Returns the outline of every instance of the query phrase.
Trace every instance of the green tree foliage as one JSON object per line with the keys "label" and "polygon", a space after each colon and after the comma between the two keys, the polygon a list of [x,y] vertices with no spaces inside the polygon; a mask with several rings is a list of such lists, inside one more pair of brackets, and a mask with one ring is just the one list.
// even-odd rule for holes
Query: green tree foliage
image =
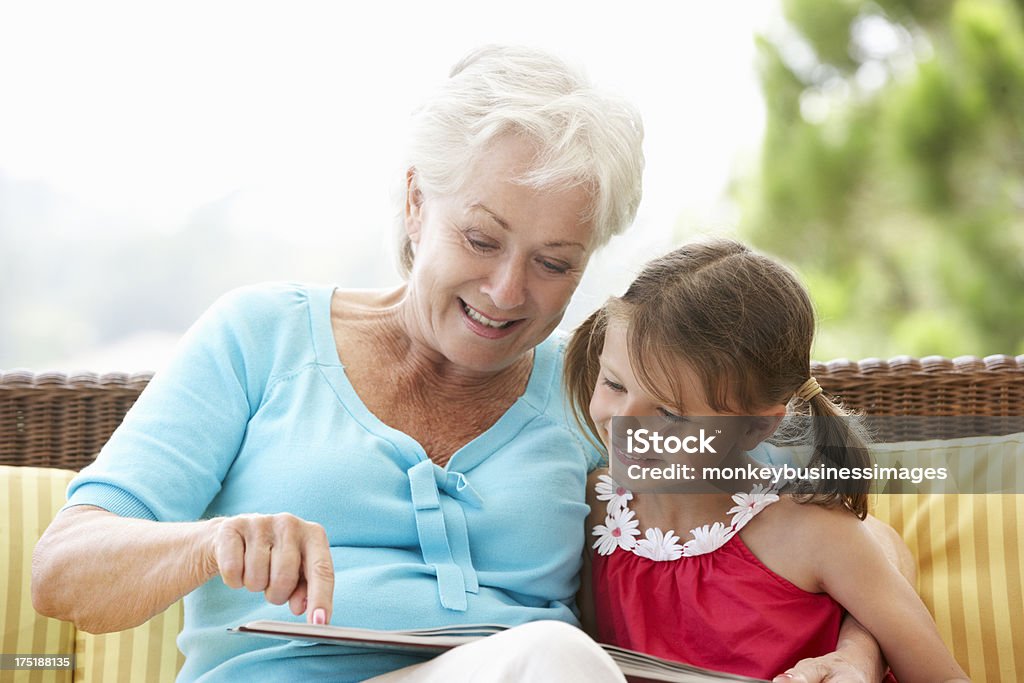
{"label": "green tree foliage", "polygon": [[900,355],[1024,353],[1024,0],[782,0],[788,26],[758,40],[767,113],[766,130],[758,175],[738,184],[744,212],[743,234],[754,244],[795,264],[810,286],[822,319],[816,358]]}

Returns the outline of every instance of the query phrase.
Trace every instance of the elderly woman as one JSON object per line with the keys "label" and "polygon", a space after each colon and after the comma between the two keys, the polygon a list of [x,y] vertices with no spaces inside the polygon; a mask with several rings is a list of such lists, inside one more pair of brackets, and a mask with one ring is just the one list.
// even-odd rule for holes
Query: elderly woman
{"label": "elderly woman", "polygon": [[[219,300],[187,333],[172,364],[155,378],[97,459],[70,486],[69,501],[36,547],[32,594],[38,610],[97,633],[133,627],[185,596],[186,624],[178,642],[187,659],[180,676],[186,680],[361,680],[421,662],[413,656],[227,635],[226,629],[251,620],[305,614],[308,621],[378,628],[411,628],[463,622],[529,624],[387,677],[391,680],[623,680],[606,655],[575,628],[574,601],[583,540],[585,478],[596,461],[566,420],[560,383],[561,341],[553,335],[592,252],[630,224],[640,199],[642,128],[631,106],[593,90],[581,76],[547,54],[518,48],[487,48],[466,57],[434,98],[415,115],[403,213],[405,283],[391,291],[345,291],[323,286],[271,285],[240,289]],[[879,664],[876,646],[852,625],[854,643],[848,649],[866,673]]]}

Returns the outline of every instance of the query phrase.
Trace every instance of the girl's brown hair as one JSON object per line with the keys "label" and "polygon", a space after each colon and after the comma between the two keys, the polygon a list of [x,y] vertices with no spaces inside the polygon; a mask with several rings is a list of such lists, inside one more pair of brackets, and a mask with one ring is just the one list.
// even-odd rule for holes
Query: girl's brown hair
{"label": "girl's brown hair", "polygon": [[[718,412],[742,414],[791,401],[795,391],[810,377],[810,353],[816,320],[808,294],[793,274],[780,264],[730,239],[688,244],[648,263],[621,298],[612,299],[575,329],[567,348],[564,379],[575,418],[593,435],[598,432],[589,415],[589,406],[599,373],[599,359],[609,318],[628,321],[627,345],[633,370],[646,391],[668,406],[684,406],[683,390],[673,369],[685,362],[699,376],[708,404]],[[854,468],[871,466],[858,421],[823,392],[809,401],[814,451],[810,464]],[[843,505],[862,518],[866,517],[869,481],[820,479],[815,484],[796,487],[797,500],[830,506]]]}

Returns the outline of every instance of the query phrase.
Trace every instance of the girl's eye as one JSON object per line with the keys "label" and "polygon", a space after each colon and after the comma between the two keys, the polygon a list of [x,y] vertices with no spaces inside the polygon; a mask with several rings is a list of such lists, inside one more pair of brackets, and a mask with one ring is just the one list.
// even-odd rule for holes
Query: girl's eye
{"label": "girl's eye", "polygon": [[679,415],[673,413],[663,408],[658,409],[660,415],[673,422],[687,422],[689,421],[686,417]]}
{"label": "girl's eye", "polygon": [[565,274],[571,268],[568,264],[558,261],[553,261],[546,259],[540,259],[539,261],[543,268],[550,273],[555,274]]}
{"label": "girl's eye", "polygon": [[613,391],[617,393],[621,393],[625,391],[625,388],[620,384],[614,382],[606,378],[602,378],[602,383],[607,387]]}

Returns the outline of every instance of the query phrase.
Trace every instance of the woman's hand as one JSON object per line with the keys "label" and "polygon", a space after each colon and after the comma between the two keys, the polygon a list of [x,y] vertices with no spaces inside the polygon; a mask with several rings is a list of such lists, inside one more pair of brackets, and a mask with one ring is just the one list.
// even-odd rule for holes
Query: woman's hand
{"label": "woman's hand", "polygon": [[60,511],[35,547],[32,568],[32,596],[34,608],[43,615],[74,622],[79,629],[92,633],[106,633],[138,626],[219,573],[227,586],[264,592],[269,602],[289,605],[294,614],[307,613],[307,621],[327,623],[331,619],[334,581],[333,564],[324,528],[288,514],[239,516],[182,523],[160,522],[122,517],[93,506],[77,506]]}
{"label": "woman's hand", "polygon": [[873,671],[871,675],[866,671],[867,665],[857,665],[847,660],[841,652],[834,652],[817,658],[810,658],[802,660],[782,674],[775,677],[772,683],[878,683],[885,672],[880,670]]}
{"label": "woman's hand", "polygon": [[292,612],[297,615],[305,612],[309,623],[328,624],[332,615],[334,580],[334,567],[324,527],[286,513],[271,515],[243,515],[212,520],[216,524],[207,560],[211,575],[219,573],[227,587],[246,589],[253,592],[264,592],[268,602],[279,605],[288,602]]}

